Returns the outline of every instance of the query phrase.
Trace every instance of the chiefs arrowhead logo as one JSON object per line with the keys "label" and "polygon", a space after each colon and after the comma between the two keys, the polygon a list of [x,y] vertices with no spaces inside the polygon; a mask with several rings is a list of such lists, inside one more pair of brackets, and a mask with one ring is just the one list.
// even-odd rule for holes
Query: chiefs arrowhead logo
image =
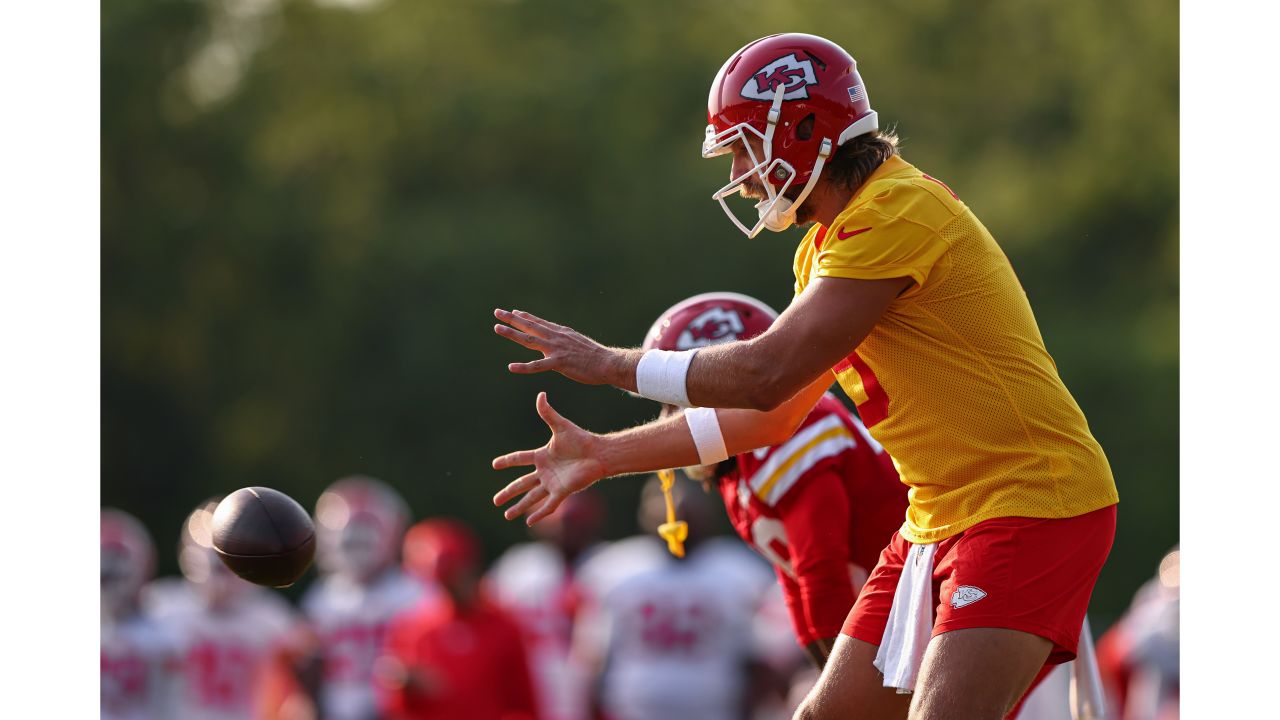
{"label": "chiefs arrowhead logo", "polygon": [[716,307],[707,310],[692,320],[677,339],[677,349],[683,350],[736,340],[745,327],[741,318],[736,311]]}
{"label": "chiefs arrowhead logo", "polygon": [[763,67],[748,79],[741,90],[741,95],[745,98],[772,102],[776,90],[780,86],[784,88],[783,100],[805,99],[809,97],[807,89],[809,85],[816,85],[818,81],[811,60],[798,60],[795,54],[789,54],[773,61]]}
{"label": "chiefs arrowhead logo", "polygon": [[958,609],[974,603],[986,597],[988,593],[974,586],[962,585],[955,590],[951,598],[951,605],[954,609]]}

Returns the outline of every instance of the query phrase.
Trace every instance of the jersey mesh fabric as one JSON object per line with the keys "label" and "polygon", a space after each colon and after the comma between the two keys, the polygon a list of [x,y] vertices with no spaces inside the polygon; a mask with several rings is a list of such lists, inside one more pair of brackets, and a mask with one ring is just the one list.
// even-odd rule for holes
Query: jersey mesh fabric
{"label": "jersey mesh fabric", "polygon": [[833,370],[870,431],[894,459],[902,479],[911,489],[903,537],[914,543],[936,542],[992,517],[1074,517],[1118,502],[1108,461],[1089,430],[1083,414],[1063,384],[1046,349],[1025,294],[1006,256],[972,212],[943,184],[896,157],[877,170],[828,229],[817,225],[806,236],[796,254],[797,293],[818,277],[865,279],[911,277],[915,283],[895,301],[859,347]]}

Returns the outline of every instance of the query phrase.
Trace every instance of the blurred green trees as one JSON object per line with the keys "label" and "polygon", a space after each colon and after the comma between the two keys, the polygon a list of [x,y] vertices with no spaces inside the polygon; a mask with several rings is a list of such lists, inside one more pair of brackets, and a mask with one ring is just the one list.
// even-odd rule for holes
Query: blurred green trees
{"label": "blurred green trees", "polygon": [[[1094,598],[1098,625],[1109,622],[1178,536],[1178,60],[1176,4],[1157,0],[1001,3],[892,3],[715,1],[655,3],[494,0],[467,3],[244,0],[193,2],[123,0],[102,8],[103,502],[138,513],[168,549],[186,512],[204,497],[253,483],[274,486],[311,505],[323,486],[343,473],[368,472],[396,484],[420,516],[447,512],[476,523],[494,550],[524,534],[493,511],[488,498],[506,480],[487,468],[491,456],[545,441],[532,399],[543,388],[562,411],[593,430],[617,429],[652,416],[656,407],[612,391],[580,387],[556,377],[515,377],[504,368],[522,352],[491,333],[493,306],[523,307],[586,330],[604,343],[636,344],[657,313],[682,296],[717,288],[746,292],[783,307],[791,293],[790,258],[801,231],[743,240],[709,199],[728,166],[699,158],[708,82],[728,54],[755,36],[790,30],[823,34],[853,51],[883,121],[897,124],[907,158],[954,188],[1001,241],[1027,288],[1050,350],[1113,464],[1122,497],[1119,536]],[[630,531],[635,481],[608,482],[615,535]]]}

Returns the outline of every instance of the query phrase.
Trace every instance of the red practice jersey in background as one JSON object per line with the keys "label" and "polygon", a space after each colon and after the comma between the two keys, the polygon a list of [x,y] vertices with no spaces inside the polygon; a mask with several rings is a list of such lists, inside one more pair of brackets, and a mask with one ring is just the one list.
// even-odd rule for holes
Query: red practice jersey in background
{"label": "red practice jersey in background", "polygon": [[895,532],[902,526],[907,506],[907,487],[902,483],[892,461],[856,418],[833,396],[827,393],[820,399],[793,437],[783,444],[737,455],[730,470],[719,477],[719,487],[732,523],[739,535],[775,566],[800,645],[822,638],[837,637],[859,589]]}
{"label": "red practice jersey in background", "polygon": [[472,608],[460,609],[446,599],[436,603],[428,603],[395,619],[388,630],[384,653],[399,661],[416,680],[399,689],[381,688],[383,707],[388,717],[403,720],[535,720],[539,717],[526,658],[526,650],[517,624],[505,611],[484,599]]}

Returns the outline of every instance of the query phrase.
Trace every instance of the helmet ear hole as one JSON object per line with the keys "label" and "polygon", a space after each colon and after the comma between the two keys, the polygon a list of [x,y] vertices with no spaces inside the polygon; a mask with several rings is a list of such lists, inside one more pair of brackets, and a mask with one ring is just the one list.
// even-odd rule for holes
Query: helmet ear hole
{"label": "helmet ear hole", "polygon": [[815,115],[811,112],[797,124],[794,131],[796,139],[802,141],[807,141],[812,137],[815,123]]}

